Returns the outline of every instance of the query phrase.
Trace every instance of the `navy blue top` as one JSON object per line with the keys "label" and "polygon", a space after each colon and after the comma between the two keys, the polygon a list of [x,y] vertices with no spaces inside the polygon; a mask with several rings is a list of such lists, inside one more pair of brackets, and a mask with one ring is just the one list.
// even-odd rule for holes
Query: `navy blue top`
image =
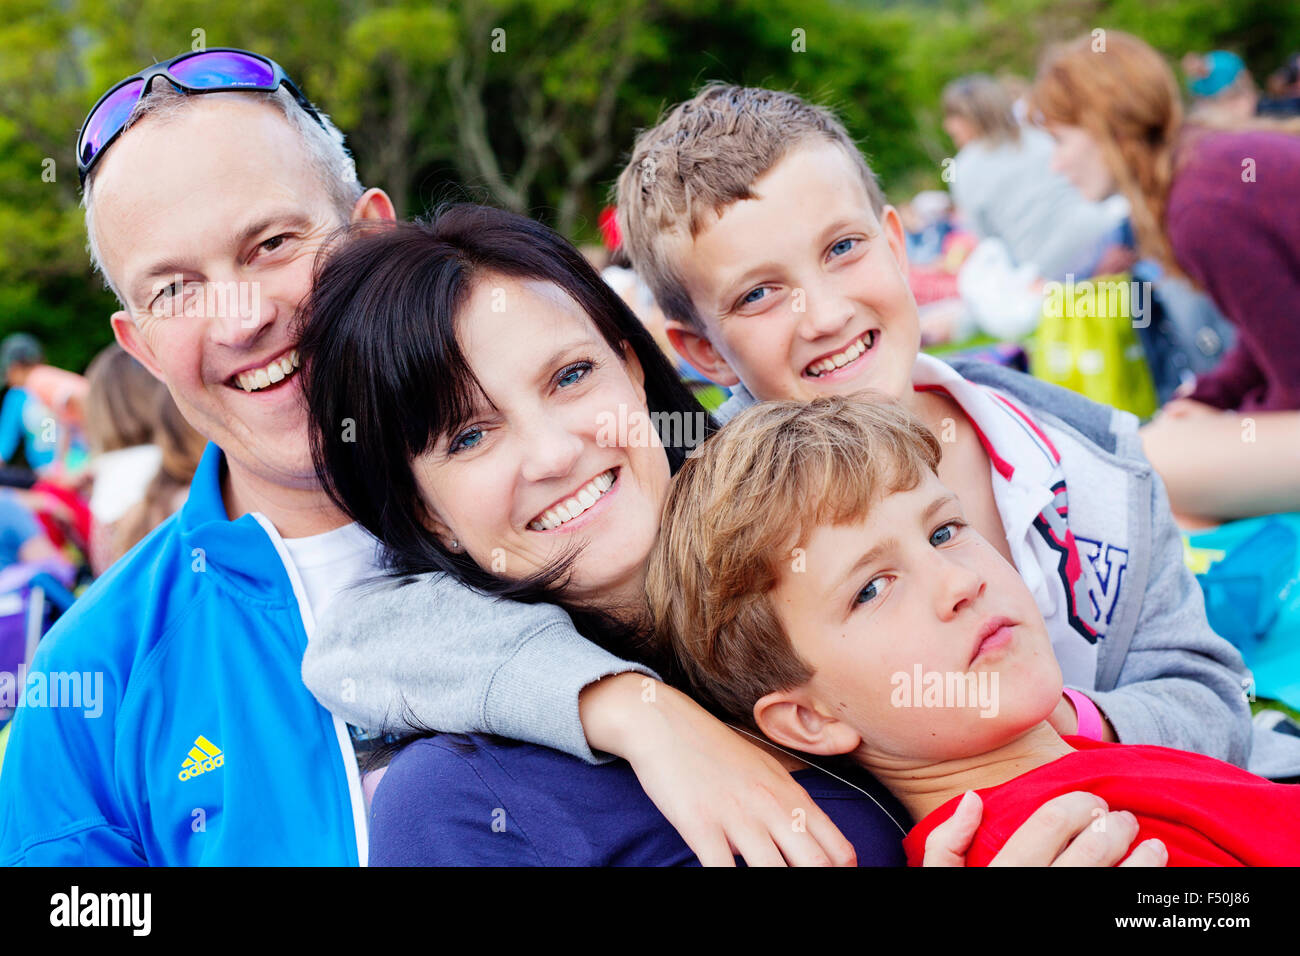
{"label": "navy blue top", "polygon": [[[409,743],[392,761],[375,794],[371,812],[370,866],[645,866],[700,865],[681,838],[644,793],[629,763],[618,761],[595,766],[553,749],[480,735],[441,735]],[[885,805],[899,825],[869,797],[819,770],[800,770],[793,775],[854,846],[860,866],[905,866],[901,840],[912,823],[891,795],[865,773],[853,781]]]}

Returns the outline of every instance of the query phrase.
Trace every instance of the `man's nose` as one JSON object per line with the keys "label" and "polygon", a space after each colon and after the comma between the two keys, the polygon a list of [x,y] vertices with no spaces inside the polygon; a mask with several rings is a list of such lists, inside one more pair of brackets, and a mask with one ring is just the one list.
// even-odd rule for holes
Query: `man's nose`
{"label": "man's nose", "polygon": [[276,315],[276,306],[264,293],[260,281],[227,279],[207,281],[203,287],[204,302],[203,308],[209,322],[210,334],[215,343],[234,348],[245,347],[257,339],[265,328],[272,323]]}

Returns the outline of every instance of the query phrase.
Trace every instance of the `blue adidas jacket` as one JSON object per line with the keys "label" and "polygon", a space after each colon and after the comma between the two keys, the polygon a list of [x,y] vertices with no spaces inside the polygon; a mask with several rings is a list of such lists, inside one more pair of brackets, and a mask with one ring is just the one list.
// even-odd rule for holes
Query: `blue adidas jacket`
{"label": "blue adidas jacket", "polygon": [[[27,680],[29,703],[17,712],[0,780],[0,864],[59,865],[355,865],[366,863],[366,822],[357,766],[345,724],[319,705],[301,681],[300,667],[312,621],[297,574],[273,525],[259,514],[227,520],[220,489],[223,454],[210,444],[196,473],[186,505],[102,576],[43,639]],[[76,700],[73,671],[87,688],[102,673],[102,701]],[[33,694],[42,683],[63,693]]]}

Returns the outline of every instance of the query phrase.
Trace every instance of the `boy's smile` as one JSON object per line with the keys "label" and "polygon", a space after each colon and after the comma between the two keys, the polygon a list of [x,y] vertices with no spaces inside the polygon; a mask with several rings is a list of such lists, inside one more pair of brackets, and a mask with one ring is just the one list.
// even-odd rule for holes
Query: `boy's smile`
{"label": "boy's smile", "polygon": [[906,261],[901,223],[891,206],[878,219],[860,175],[839,145],[813,140],[795,148],[751,186],[752,198],[735,201],[718,215],[708,214],[698,236],[677,239],[676,261],[686,289],[704,323],[704,333],[670,320],[669,336],[686,359],[711,379],[730,386],[742,380],[756,398],[807,400],[826,394],[848,394],[871,388],[897,399],[906,395],[920,340],[916,306],[906,279]]}

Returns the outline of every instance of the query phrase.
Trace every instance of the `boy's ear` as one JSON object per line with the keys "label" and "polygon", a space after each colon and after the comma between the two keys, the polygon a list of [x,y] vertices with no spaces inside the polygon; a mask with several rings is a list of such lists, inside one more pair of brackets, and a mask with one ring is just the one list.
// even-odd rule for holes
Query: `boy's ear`
{"label": "boy's ear", "polygon": [[802,752],[828,756],[848,753],[856,749],[861,742],[861,737],[853,728],[829,714],[806,693],[798,690],[770,692],[755,703],[753,712],[756,725],[773,742]]}
{"label": "boy's ear", "polygon": [[740,380],[727,361],[717,350],[707,337],[694,327],[673,319],[667,319],[665,323],[666,334],[673,347],[681,357],[700,373],[716,384],[728,387],[738,384]]}
{"label": "boy's ear", "polygon": [[906,249],[905,234],[900,215],[895,207],[887,204],[882,211],[880,220],[891,250],[902,273],[906,276],[908,269],[908,259]]}

